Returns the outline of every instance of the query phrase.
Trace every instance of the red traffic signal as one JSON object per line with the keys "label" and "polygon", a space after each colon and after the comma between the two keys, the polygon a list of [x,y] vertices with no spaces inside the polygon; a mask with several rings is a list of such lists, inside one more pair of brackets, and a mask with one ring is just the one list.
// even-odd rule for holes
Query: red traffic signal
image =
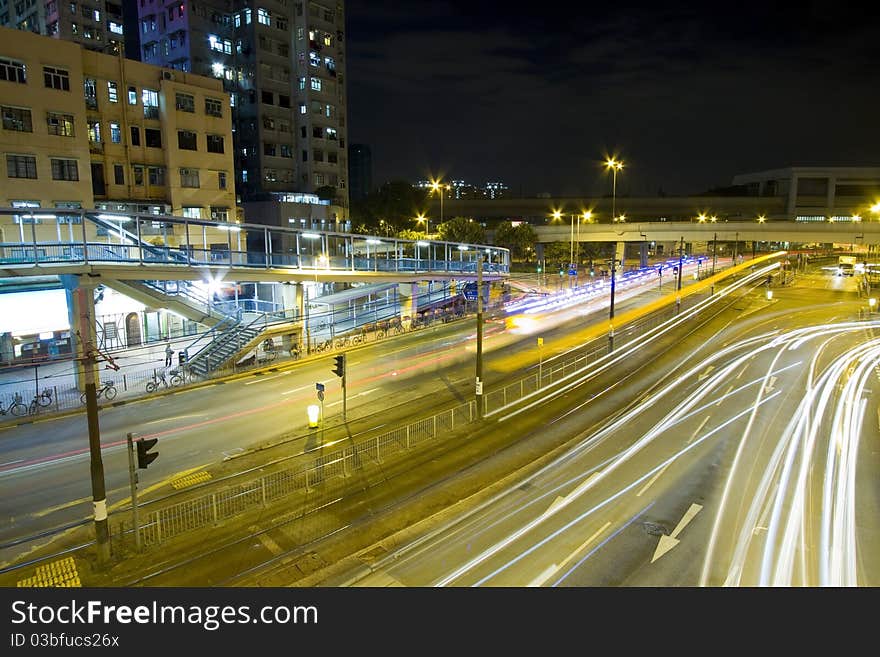
{"label": "red traffic signal", "polygon": [[136,441],[138,469],[146,469],[149,464],[157,458],[159,452],[149,452],[158,442],[158,438],[146,439],[141,438]]}

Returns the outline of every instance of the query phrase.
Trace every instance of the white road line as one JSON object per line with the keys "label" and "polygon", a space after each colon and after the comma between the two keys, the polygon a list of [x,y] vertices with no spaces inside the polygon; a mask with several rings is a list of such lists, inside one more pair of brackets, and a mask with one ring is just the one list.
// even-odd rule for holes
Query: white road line
{"label": "white road line", "polygon": [[671,462],[664,466],[648,481],[636,495],[637,497],[642,495],[661,475],[671,464]]}
{"label": "white road line", "polygon": [[11,462],[0,463],[0,467],[6,466],[7,465],[11,465],[17,463],[19,463],[24,461],[24,459],[17,459],[19,460],[9,461]]}
{"label": "white road line", "polygon": [[291,390],[285,391],[284,391],[280,394],[285,395],[291,394],[312,388],[314,387],[310,385],[305,385],[307,386],[302,386]]}
{"label": "white road line", "polygon": [[246,385],[250,385],[270,380],[281,377],[282,376],[286,376],[292,372],[288,371],[284,372],[274,375],[268,376],[264,376],[260,377],[255,380],[243,383]]}
{"label": "white road line", "polygon": [[691,436],[687,441],[688,444],[693,441],[702,430],[710,418],[710,416],[706,416],[703,421],[695,431],[693,432]]}
{"label": "white road line", "polygon": [[731,385],[718,401],[715,406],[720,406],[721,404],[733,389],[734,387],[735,386]]}

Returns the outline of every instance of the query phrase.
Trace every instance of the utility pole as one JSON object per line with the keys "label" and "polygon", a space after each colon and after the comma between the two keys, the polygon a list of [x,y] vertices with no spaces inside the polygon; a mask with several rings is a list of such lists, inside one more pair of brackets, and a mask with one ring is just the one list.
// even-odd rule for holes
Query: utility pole
{"label": "utility pole", "polygon": [[609,320],[609,353],[613,351],[614,345],[614,334],[613,321],[614,315],[615,293],[616,263],[616,246],[615,244],[611,260],[611,280],[610,297]]}
{"label": "utility pole", "polygon": [[683,253],[683,235],[680,240],[679,256],[678,269],[677,288],[676,307],[676,315],[680,310],[680,301],[681,297],[680,294],[682,286]]}
{"label": "utility pole", "polygon": [[141,541],[139,529],[138,504],[137,497],[137,487],[138,479],[135,466],[133,439],[133,435],[130,431],[127,435],[127,440],[130,480],[130,485],[131,497],[133,528],[135,535],[136,549],[139,553],[141,549]]}
{"label": "utility pole", "polygon": [[476,385],[475,398],[478,418],[483,418],[483,384],[482,380],[483,374],[482,352],[483,334],[483,293],[482,260],[483,256],[482,252],[478,248],[477,269],[477,332],[476,355]]}
{"label": "utility pole", "polygon": [[[93,287],[79,284],[72,291],[78,322],[77,335],[81,342],[86,409],[89,440],[91,482],[93,499],[93,512],[96,538],[97,556],[99,564],[106,565],[110,560],[110,547],[103,462],[102,461],[96,387],[96,365],[100,354],[95,347],[92,337],[94,333],[94,325],[93,310],[94,306]],[[107,358],[112,369],[119,369],[111,359]]]}

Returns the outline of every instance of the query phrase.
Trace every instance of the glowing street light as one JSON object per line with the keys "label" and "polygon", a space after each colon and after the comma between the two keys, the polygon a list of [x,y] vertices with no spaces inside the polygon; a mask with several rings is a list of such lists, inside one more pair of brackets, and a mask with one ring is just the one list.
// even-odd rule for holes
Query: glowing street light
{"label": "glowing street light", "polygon": [[443,202],[445,194],[444,190],[448,190],[451,189],[451,186],[447,184],[443,184],[438,181],[432,181],[431,186],[432,192],[435,192],[439,193],[440,199],[440,223],[442,224],[444,220],[443,211]]}
{"label": "glowing street light", "polygon": [[428,233],[429,220],[427,217],[420,213],[419,215],[415,217],[415,221],[420,222],[424,222],[425,226],[425,232],[427,237]]}
{"label": "glowing street light", "polygon": [[612,203],[612,217],[616,219],[616,183],[617,173],[624,168],[624,163],[612,157],[606,160],[605,165],[606,169],[611,169],[613,176]]}
{"label": "glowing street light", "polygon": [[762,224],[766,222],[766,217],[763,215],[759,215],[757,218],[757,222]]}

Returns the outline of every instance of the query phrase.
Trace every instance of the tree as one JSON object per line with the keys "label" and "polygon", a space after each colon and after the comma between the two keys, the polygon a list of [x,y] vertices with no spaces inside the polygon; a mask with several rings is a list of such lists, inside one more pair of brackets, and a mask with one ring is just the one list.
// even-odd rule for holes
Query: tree
{"label": "tree", "polygon": [[456,242],[472,244],[486,244],[486,238],[485,230],[481,224],[471,218],[463,217],[454,217],[454,218],[439,225],[437,230],[444,241]]}
{"label": "tree", "polygon": [[315,194],[322,200],[327,200],[331,202],[331,203],[335,202],[336,196],[336,187],[329,185],[325,185],[315,189]]}
{"label": "tree", "polygon": [[414,217],[420,212],[424,212],[426,208],[426,191],[416,187],[405,181],[396,180],[386,183],[363,198],[352,203],[350,214],[353,225],[364,225],[368,232],[383,235],[396,235],[402,230],[414,227]]}
{"label": "tree", "polygon": [[510,249],[512,259],[528,259],[529,255],[533,250],[537,239],[537,235],[533,227],[529,223],[522,222],[515,226],[511,222],[507,221],[500,224],[497,228],[494,235],[494,244]]}

